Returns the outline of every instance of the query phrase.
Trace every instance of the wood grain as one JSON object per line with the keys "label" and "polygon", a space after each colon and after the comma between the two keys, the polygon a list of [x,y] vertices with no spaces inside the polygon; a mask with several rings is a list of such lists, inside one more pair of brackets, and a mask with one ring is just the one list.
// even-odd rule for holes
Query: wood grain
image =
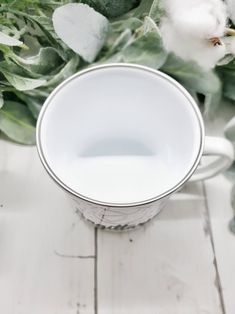
{"label": "wood grain", "polygon": [[217,314],[222,313],[220,299],[216,283],[216,273],[214,265],[214,257],[208,227],[204,197],[201,184],[187,186],[179,193],[175,197],[156,219],[145,227],[132,232],[119,234],[111,234],[104,231],[98,231],[98,309],[100,314],[134,314],[140,313],[159,314],[194,314],[198,313]]}
{"label": "wood grain", "polygon": [[35,148],[22,147],[1,141],[0,146],[1,153],[0,166],[0,178],[1,182],[0,195],[0,307],[0,313],[9,314],[36,314],[79,313],[90,314],[94,313],[94,229],[83,222],[72,210],[66,196],[49,178],[39,162]]}

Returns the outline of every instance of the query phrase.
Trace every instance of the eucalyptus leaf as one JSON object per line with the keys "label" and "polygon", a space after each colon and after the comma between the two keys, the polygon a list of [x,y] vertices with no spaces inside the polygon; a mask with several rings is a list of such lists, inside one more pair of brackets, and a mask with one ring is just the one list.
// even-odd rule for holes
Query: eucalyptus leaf
{"label": "eucalyptus leaf", "polygon": [[125,62],[135,63],[151,67],[157,69],[161,67],[165,62],[167,57],[167,53],[163,46],[162,40],[156,32],[150,32],[138,38],[133,42],[122,50],[122,55]]}
{"label": "eucalyptus leaf", "polygon": [[8,46],[20,46],[24,43],[23,42],[18,40],[13,37],[7,35],[2,32],[0,32],[0,43]]}
{"label": "eucalyptus leaf", "polygon": [[90,62],[94,61],[94,60],[103,46],[108,33],[109,22],[104,16],[97,12],[92,8],[85,4],[69,3],[58,8],[54,11],[52,19],[55,31],[60,38],[74,51],[80,55],[85,61]]}
{"label": "eucalyptus leaf", "polygon": [[18,90],[22,91],[34,89],[45,84],[46,82],[46,80],[40,79],[33,79],[21,76],[10,72],[4,69],[0,68],[0,70],[5,77],[11,85],[15,87]]}
{"label": "eucalyptus leaf", "polygon": [[32,117],[30,112],[27,107],[23,105],[16,102],[10,101],[6,101],[3,106],[0,110],[0,130],[10,138],[13,140],[23,144],[27,144],[30,145],[35,144],[35,121]]}
{"label": "eucalyptus leaf", "polygon": [[87,4],[92,7],[98,12],[109,18],[112,18],[120,16],[126,13],[138,5],[140,1],[138,0],[89,0],[82,0],[82,2]]}
{"label": "eucalyptus leaf", "polygon": [[227,124],[225,127],[224,132],[227,138],[233,142],[235,143],[235,115]]}
{"label": "eucalyptus leaf", "polygon": [[170,53],[167,58],[166,62],[161,68],[162,71],[166,73],[175,78],[183,84],[187,85],[188,87],[197,92],[205,95],[211,93],[217,93],[220,88],[221,88],[221,84],[219,79],[213,70],[206,72],[195,63],[193,62],[188,62],[183,60],[172,53]]}

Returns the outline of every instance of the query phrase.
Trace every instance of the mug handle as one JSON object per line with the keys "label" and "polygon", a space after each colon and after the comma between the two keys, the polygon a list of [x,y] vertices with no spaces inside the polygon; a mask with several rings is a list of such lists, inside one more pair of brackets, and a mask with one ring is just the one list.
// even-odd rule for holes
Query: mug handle
{"label": "mug handle", "polygon": [[234,159],[234,151],[232,143],[225,138],[215,137],[206,136],[204,146],[203,156],[215,156],[219,157],[214,161],[204,166],[199,165],[197,169],[193,175],[190,179],[190,181],[195,181],[208,179],[214,176],[227,169],[232,163]]}

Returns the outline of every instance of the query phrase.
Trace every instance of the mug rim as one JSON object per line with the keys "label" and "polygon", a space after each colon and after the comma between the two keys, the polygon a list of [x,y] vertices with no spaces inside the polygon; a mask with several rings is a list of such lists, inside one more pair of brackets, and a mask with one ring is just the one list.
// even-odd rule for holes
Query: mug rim
{"label": "mug rim", "polygon": [[[205,136],[204,125],[200,111],[194,99],[184,87],[174,79],[168,75],[162,72],[143,65],[126,63],[108,63],[110,64],[105,64],[93,66],[78,72],[66,79],[55,88],[49,95],[45,101],[38,117],[36,128],[36,145],[39,157],[44,167],[51,178],[61,187],[67,192],[78,198],[82,199],[84,201],[97,205],[111,207],[134,207],[152,203],[169,196],[183,186],[186,182],[194,173],[199,163],[202,156]],[[172,84],[186,97],[194,112],[199,125],[200,135],[200,144],[196,159],[194,161],[190,169],[184,177],[176,184],[171,188],[156,196],[142,201],[127,203],[120,203],[104,202],[85,196],[74,190],[67,185],[57,176],[49,165],[43,152],[41,140],[41,125],[45,113],[55,95],[71,81],[87,73],[106,68],[116,68],[114,67],[133,68],[149,72],[159,77],[168,81]]]}

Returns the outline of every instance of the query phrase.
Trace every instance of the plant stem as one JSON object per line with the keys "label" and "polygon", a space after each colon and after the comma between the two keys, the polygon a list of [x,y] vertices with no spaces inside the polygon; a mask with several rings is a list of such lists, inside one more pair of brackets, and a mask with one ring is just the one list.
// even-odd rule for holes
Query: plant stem
{"label": "plant stem", "polygon": [[229,28],[225,28],[225,33],[226,35],[235,36],[235,29]]}

